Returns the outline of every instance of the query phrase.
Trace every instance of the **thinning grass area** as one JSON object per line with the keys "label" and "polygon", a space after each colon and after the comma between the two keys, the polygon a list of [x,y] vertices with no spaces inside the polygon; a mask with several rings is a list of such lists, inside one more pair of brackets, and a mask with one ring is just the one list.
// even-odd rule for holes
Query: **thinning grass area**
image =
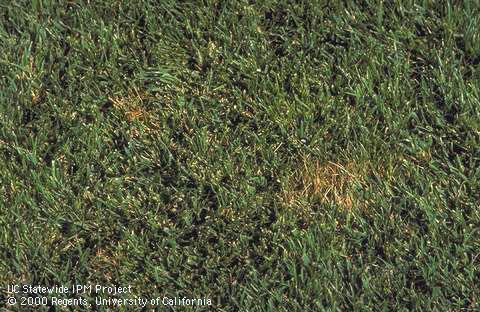
{"label": "thinning grass area", "polygon": [[[325,204],[332,203],[350,210],[354,205],[354,199],[351,193],[354,187],[363,184],[364,179],[360,168],[356,168],[355,164],[349,163],[344,165],[332,162],[322,163],[316,162],[309,159],[304,159],[303,168],[299,175],[300,179],[294,182],[298,184],[297,189],[292,194],[291,190],[286,190],[286,202],[289,207],[292,203],[299,198],[306,198],[315,197],[320,203]],[[294,174],[293,179],[299,179]]]}
{"label": "thinning grass area", "polygon": [[79,284],[132,285],[132,297],[211,297],[213,311],[319,310],[473,310],[478,309],[479,286],[480,94],[480,7],[477,1],[392,1],[332,2],[318,1],[54,1],[0,1],[0,234],[0,284],[71,285]]}

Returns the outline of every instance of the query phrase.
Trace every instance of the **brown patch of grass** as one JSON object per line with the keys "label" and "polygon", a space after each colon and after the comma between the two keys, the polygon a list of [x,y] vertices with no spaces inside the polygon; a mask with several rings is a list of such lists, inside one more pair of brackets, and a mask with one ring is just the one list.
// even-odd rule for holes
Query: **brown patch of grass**
{"label": "brown patch of grass", "polygon": [[146,94],[142,93],[135,89],[126,96],[109,97],[109,99],[113,104],[115,108],[123,112],[126,119],[131,122],[137,120],[144,120],[149,119],[150,115],[142,105],[143,101],[149,97]]}
{"label": "brown patch of grass", "polygon": [[[109,99],[112,103],[114,108],[118,111],[121,112],[126,120],[131,123],[135,122],[139,122],[143,125],[142,132],[148,133],[159,129],[160,127],[158,120],[155,116],[155,114],[147,109],[144,104],[145,101],[154,98],[153,96],[135,89],[134,89],[129,92],[127,96],[121,96],[109,97]],[[141,132],[135,129],[131,129],[133,137],[138,137]]]}
{"label": "brown patch of grass", "polygon": [[41,92],[39,91],[33,91],[32,89],[31,93],[32,101],[33,105],[35,105],[41,102]]}
{"label": "brown patch of grass", "polygon": [[95,254],[93,258],[92,266],[95,267],[99,268],[105,266],[114,266],[118,265],[118,260],[115,255],[114,255],[110,252],[104,249],[98,249]]}
{"label": "brown patch of grass", "polygon": [[353,187],[359,184],[361,185],[365,184],[365,177],[369,170],[367,164],[359,164],[351,162],[344,163],[326,162],[319,162],[307,157],[302,159],[302,169],[292,177],[289,189],[284,191],[284,200],[288,206],[303,206],[302,201],[313,199],[325,204],[334,204],[347,209],[351,209],[355,206],[363,206],[363,203],[359,202],[354,196],[353,191]]}
{"label": "brown patch of grass", "polygon": [[112,280],[111,269],[119,266],[120,260],[120,255],[112,253],[112,252],[105,249],[97,249],[95,254],[90,261],[90,267],[93,271],[98,272],[103,272],[104,276],[108,281]]}
{"label": "brown patch of grass", "polygon": [[423,166],[428,164],[433,158],[430,150],[423,150],[418,152],[414,155],[406,155],[403,157],[399,157],[402,159],[406,159],[407,161],[412,163],[418,166]]}
{"label": "brown patch of grass", "polygon": [[358,162],[350,161],[343,162],[319,161],[307,156],[301,158],[300,167],[288,180],[280,196],[287,208],[294,209],[295,214],[308,221],[315,215],[312,203],[318,203],[326,205],[334,205],[348,210],[358,209],[368,213],[367,207],[373,203],[371,197],[358,196],[356,189],[360,188],[365,190],[370,189],[373,193],[389,191],[372,181],[382,181],[386,184],[394,184],[401,162],[406,161],[413,163],[426,163],[432,158],[431,154],[426,151],[412,159],[393,154],[387,155],[383,159],[367,160]]}

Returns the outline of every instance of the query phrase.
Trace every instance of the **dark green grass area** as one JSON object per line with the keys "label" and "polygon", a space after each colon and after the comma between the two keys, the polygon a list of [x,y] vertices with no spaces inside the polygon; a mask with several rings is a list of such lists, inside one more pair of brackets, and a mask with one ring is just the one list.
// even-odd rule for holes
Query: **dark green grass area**
{"label": "dark green grass area", "polygon": [[[132,285],[132,296],[212,298],[211,310],[225,311],[394,310],[478,310],[480,293],[480,7],[478,1],[363,1],[349,3],[316,1],[14,1],[0,0],[0,284],[71,285],[81,284]],[[2,291],[0,307],[8,295]]]}

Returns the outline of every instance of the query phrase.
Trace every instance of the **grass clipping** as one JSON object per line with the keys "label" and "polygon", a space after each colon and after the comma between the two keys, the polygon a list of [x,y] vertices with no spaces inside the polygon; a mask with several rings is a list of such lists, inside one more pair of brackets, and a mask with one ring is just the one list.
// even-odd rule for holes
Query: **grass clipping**
{"label": "grass clipping", "polygon": [[354,192],[354,188],[360,186],[365,186],[365,177],[367,173],[367,168],[351,162],[346,163],[322,162],[317,161],[305,156],[302,160],[302,167],[295,174],[291,176],[288,187],[284,189],[283,195],[285,204],[290,207],[305,207],[307,202],[316,201],[325,204],[333,204],[346,209],[351,209],[356,206],[364,206],[362,202],[355,197]]}

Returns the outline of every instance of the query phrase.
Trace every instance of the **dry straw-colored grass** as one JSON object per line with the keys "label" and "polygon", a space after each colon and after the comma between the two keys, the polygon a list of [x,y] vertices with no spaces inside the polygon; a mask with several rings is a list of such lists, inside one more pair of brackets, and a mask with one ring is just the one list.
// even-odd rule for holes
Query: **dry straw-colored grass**
{"label": "dry straw-colored grass", "polygon": [[[113,104],[114,109],[123,114],[124,117],[129,123],[142,124],[142,133],[150,133],[158,130],[160,127],[159,121],[154,112],[146,108],[145,102],[154,98],[154,97],[144,92],[142,92],[136,89],[132,89],[126,96],[117,96],[109,97],[109,99]],[[135,127],[131,129],[131,134],[135,137],[140,136],[140,131]]]}
{"label": "dry straw-colored grass", "polygon": [[358,192],[359,189],[368,190],[376,192],[383,191],[380,184],[371,185],[374,179],[379,179],[388,184],[394,183],[395,177],[403,162],[411,163],[422,168],[432,159],[431,151],[427,150],[412,156],[398,155],[392,154],[380,159],[371,160],[338,162],[326,161],[322,162],[307,156],[302,157],[299,163],[299,168],[288,180],[282,192],[282,199],[286,206],[295,208],[297,212],[303,215],[310,214],[311,203],[315,202],[327,205],[334,205],[347,209],[358,209],[365,210],[371,203],[371,199],[367,199]]}
{"label": "dry straw-colored grass", "polygon": [[115,108],[123,112],[125,117],[129,121],[142,120],[146,120],[151,117],[148,111],[144,108],[142,104],[148,97],[146,94],[142,93],[135,89],[126,96],[120,96],[110,97],[109,99],[113,104]]}
{"label": "dry straw-colored grass", "polygon": [[355,206],[360,206],[364,204],[354,197],[353,187],[360,185],[365,185],[365,178],[368,173],[368,168],[363,164],[358,164],[351,162],[344,163],[326,162],[319,162],[308,157],[304,157],[301,162],[302,167],[296,174],[292,176],[288,184],[288,188],[284,190],[284,196],[285,203],[289,206],[304,206],[306,200],[314,199],[324,204],[334,204],[347,209],[351,209]]}
{"label": "dry straw-colored grass", "polygon": [[107,269],[110,267],[117,267],[120,265],[121,259],[124,256],[117,252],[115,253],[109,250],[102,248],[96,249],[96,251],[94,256],[89,260],[89,265],[93,272],[103,272],[103,277],[110,282],[113,278],[112,273]]}

